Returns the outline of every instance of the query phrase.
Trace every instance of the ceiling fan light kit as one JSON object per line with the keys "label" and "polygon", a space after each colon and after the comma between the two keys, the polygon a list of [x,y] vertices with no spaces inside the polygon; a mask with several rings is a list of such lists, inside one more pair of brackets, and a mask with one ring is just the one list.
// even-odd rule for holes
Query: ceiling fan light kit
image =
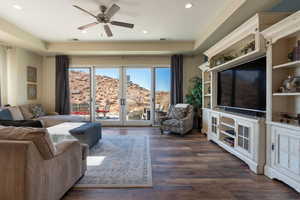
{"label": "ceiling fan light kit", "polygon": [[73,6],[78,9],[86,13],[96,19],[97,21],[78,27],[78,29],[82,31],[89,28],[99,24],[104,24],[104,28],[105,32],[108,37],[112,37],[113,35],[112,31],[109,25],[109,24],[126,28],[134,28],[134,24],[124,22],[116,21],[112,21],[111,19],[120,9],[120,7],[118,5],[114,4],[108,9],[106,6],[102,5],[100,7],[100,11],[101,11],[98,15],[94,15],[94,14],[78,6],[74,5]]}

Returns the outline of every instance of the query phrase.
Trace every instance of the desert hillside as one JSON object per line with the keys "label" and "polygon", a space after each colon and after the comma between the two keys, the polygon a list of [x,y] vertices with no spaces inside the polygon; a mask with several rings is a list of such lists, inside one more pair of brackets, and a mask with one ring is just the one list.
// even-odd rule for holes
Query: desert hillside
{"label": "desert hillside", "polygon": [[[119,111],[119,104],[118,100],[119,92],[119,80],[106,76],[96,75],[96,104],[99,110],[103,110],[106,105],[110,105],[110,114],[117,114]],[[70,71],[70,76],[71,102],[73,104],[88,104],[90,96],[90,79],[89,74],[82,72],[74,71]],[[127,105],[130,111],[142,111],[146,108],[150,109],[150,103],[151,99],[149,90],[139,86],[139,85],[130,82],[128,89]],[[156,104],[160,104],[163,109],[167,109],[169,104],[169,92],[157,92],[156,97]]]}

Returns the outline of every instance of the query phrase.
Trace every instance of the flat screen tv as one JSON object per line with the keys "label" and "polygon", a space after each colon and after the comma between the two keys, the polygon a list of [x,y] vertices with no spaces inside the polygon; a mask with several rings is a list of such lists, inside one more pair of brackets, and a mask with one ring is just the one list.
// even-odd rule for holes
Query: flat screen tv
{"label": "flat screen tv", "polygon": [[266,109],[266,56],[253,61],[249,62],[228,70],[222,71],[218,73],[218,98],[217,100],[218,106],[222,107],[233,108],[241,110],[245,110],[259,112],[264,112]]}

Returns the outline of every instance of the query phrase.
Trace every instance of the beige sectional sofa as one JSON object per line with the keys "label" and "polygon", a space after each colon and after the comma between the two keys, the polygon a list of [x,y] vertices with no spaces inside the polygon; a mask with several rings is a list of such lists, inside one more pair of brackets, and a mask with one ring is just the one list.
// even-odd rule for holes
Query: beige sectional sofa
{"label": "beige sectional sofa", "polygon": [[87,166],[87,162],[86,158],[88,153],[88,147],[79,143],[78,141],[67,141],[54,145],[51,141],[47,129],[35,128],[26,128],[8,127],[0,126],[0,199],[7,200],[59,200],[85,173]]}
{"label": "beige sectional sofa", "polygon": [[[40,120],[45,128],[46,128],[60,124],[66,122],[83,122],[84,118],[79,116],[69,115],[58,115],[60,114],[54,112],[52,113],[48,113],[44,112],[44,110],[41,104],[25,104],[27,105],[16,106],[10,107],[8,108],[12,114],[13,120],[29,120],[33,119],[36,120]],[[40,111],[39,115],[33,112],[33,109],[39,107]]]}

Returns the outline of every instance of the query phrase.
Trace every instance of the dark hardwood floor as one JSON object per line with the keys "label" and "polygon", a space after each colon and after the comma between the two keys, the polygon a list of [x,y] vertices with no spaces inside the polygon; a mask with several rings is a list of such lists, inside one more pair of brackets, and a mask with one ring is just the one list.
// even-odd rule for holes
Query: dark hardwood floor
{"label": "dark hardwood floor", "polygon": [[153,178],[153,188],[135,189],[101,189],[79,190],[70,190],[62,200],[203,200],[221,199],[264,200],[283,200],[300,199],[300,195],[292,189],[280,182],[272,180],[262,175],[258,176],[251,172],[245,164],[237,158],[228,153],[216,145],[207,141],[205,135],[199,133],[195,131],[184,137],[173,135],[160,135],[159,129],[153,128],[104,128],[104,132],[108,133],[129,134],[146,134],[150,136]]}

